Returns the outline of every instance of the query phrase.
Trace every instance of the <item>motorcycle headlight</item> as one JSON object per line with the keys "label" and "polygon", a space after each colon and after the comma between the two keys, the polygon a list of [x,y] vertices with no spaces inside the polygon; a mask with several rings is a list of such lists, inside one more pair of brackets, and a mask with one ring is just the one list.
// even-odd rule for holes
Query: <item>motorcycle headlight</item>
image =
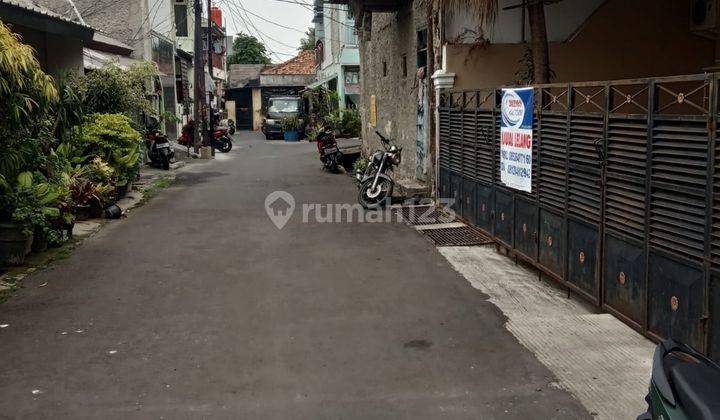
{"label": "motorcycle headlight", "polygon": [[393,158],[392,158],[395,165],[399,165],[401,162],[401,154],[398,152],[393,155]]}

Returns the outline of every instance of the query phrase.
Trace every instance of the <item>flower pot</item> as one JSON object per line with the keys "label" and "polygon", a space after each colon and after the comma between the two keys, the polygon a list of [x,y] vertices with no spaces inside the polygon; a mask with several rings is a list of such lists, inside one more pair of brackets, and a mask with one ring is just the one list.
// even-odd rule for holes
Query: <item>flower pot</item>
{"label": "flower pot", "polygon": [[104,216],[104,207],[102,202],[98,199],[91,199],[89,206],[89,217],[92,218],[103,218]]}
{"label": "flower pot", "polygon": [[48,247],[48,240],[45,235],[40,232],[36,232],[33,237],[31,249],[32,253],[40,253],[46,251]]}
{"label": "flower pot", "polygon": [[83,205],[76,205],[74,208],[75,220],[78,221],[82,221],[87,220],[90,218],[91,210],[91,206],[87,204]]}
{"label": "flower pot", "polygon": [[0,223],[0,264],[15,265],[20,265],[24,263],[25,257],[31,250],[33,239],[33,235],[24,233],[22,228],[14,224],[8,223]]}
{"label": "flower pot", "polygon": [[284,140],[287,141],[293,142],[295,141],[299,141],[299,131],[286,131],[282,134],[284,134]]}
{"label": "flower pot", "polygon": [[125,185],[116,187],[116,196],[118,201],[123,198],[127,194],[128,190],[128,184]]}

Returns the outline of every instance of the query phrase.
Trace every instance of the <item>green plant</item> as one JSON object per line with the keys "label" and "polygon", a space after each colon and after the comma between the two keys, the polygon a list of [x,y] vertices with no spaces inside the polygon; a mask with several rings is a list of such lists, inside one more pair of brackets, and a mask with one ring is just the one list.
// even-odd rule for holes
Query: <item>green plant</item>
{"label": "green plant", "polygon": [[353,173],[364,173],[368,167],[369,163],[368,159],[364,157],[360,157],[354,162],[353,167],[352,169]]}
{"label": "green plant", "polygon": [[318,127],[314,127],[311,129],[306,131],[306,137],[308,141],[312,142],[316,141],[319,134],[320,134],[320,130]]}
{"label": "green plant", "polygon": [[104,183],[108,183],[112,182],[115,170],[99,156],[94,158],[90,164],[85,167],[86,172],[88,176],[89,180],[97,184]]}
{"label": "green plant", "polygon": [[[89,121],[82,126],[75,141],[81,155],[92,157],[91,166],[91,180],[99,182],[107,182],[119,186],[125,185],[136,176],[139,170],[140,157],[139,148],[142,143],[142,135],[131,127],[131,119],[121,114],[94,114]],[[107,165],[109,169],[103,166]]]}
{"label": "green plant", "polygon": [[294,117],[289,117],[283,118],[282,123],[282,127],[283,131],[289,132],[292,131],[298,131],[301,125],[300,120],[297,116],[292,116]]}
{"label": "green plant", "polygon": [[21,139],[32,125],[47,114],[49,107],[57,98],[57,91],[51,77],[44,73],[32,47],[22,43],[19,36],[11,31],[8,26],[0,22],[0,98],[0,138],[3,143],[10,139]]}
{"label": "green plant", "polygon": [[53,136],[61,141],[66,140],[73,132],[73,127],[80,125],[83,121],[85,116],[85,108],[79,86],[79,76],[74,73],[67,73],[59,78],[57,82],[58,100],[52,104],[50,111],[52,122],[52,130]]}
{"label": "green plant", "polygon": [[327,124],[331,127],[343,137],[359,137],[361,130],[361,119],[358,111],[354,109],[345,109],[341,110],[337,110],[331,113],[327,119]]}
{"label": "green plant", "polygon": [[130,66],[127,71],[111,63],[84,76],[69,80],[73,88],[81,97],[86,113],[122,113],[127,115],[136,116],[143,112],[151,114],[155,111],[146,91],[146,85],[154,80],[158,73],[156,65],[151,62],[144,62]]}
{"label": "green plant", "polygon": [[67,222],[67,214],[63,214],[61,208],[65,207],[69,199],[69,189],[62,185],[49,182],[41,175],[23,171],[17,178],[16,188],[12,194],[12,199],[14,206],[12,217],[13,222],[20,225],[25,233],[42,235],[51,243],[60,243],[63,239],[62,231],[57,226],[60,220]]}

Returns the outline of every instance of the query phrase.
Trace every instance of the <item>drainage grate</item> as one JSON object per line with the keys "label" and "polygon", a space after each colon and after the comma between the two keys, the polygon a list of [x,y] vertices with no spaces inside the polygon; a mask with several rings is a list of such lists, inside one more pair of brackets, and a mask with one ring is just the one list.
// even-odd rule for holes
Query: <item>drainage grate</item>
{"label": "drainage grate", "polygon": [[422,230],[423,234],[433,241],[436,246],[463,246],[484,245],[493,243],[493,241],[479,230],[470,226],[465,226],[461,227],[454,227],[431,229]]}
{"label": "drainage grate", "polygon": [[421,206],[401,207],[396,209],[396,214],[400,216],[402,220],[411,225],[429,225],[455,222],[455,217],[448,215],[441,209],[431,205],[427,206]]}

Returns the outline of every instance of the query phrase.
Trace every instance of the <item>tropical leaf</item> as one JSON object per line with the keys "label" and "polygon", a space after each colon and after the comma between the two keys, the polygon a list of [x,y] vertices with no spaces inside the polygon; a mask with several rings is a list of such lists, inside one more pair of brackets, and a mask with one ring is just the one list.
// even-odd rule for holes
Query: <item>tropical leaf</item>
{"label": "tropical leaf", "polygon": [[19,174],[17,178],[18,186],[21,188],[31,188],[33,184],[33,180],[32,173],[28,171]]}

